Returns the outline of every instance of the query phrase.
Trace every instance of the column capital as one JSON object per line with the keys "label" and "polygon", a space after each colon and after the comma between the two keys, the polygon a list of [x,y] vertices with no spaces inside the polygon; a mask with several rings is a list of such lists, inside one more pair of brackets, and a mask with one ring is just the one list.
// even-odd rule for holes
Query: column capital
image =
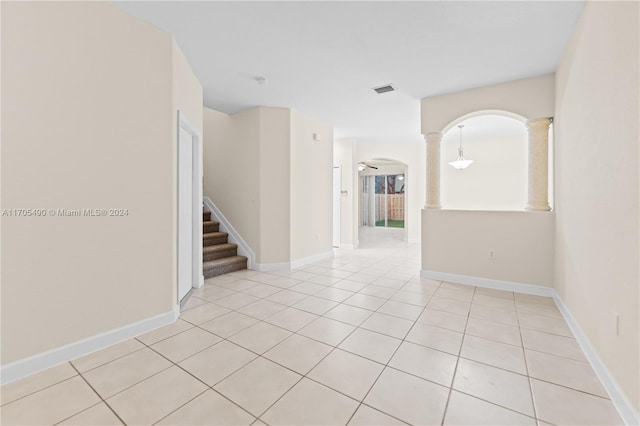
{"label": "column capital", "polygon": [[541,117],[543,118],[528,119],[525,124],[527,128],[527,129],[538,128],[548,128],[554,119],[551,117]]}
{"label": "column capital", "polygon": [[423,135],[426,143],[437,142],[435,143],[440,142],[443,136],[443,132],[429,132]]}

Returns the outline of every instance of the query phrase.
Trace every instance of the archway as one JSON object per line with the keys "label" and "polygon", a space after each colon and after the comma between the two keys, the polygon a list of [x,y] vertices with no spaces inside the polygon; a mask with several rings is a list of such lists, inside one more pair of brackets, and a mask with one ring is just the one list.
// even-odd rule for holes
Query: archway
{"label": "archway", "polygon": [[[495,210],[500,211],[523,210],[527,200],[527,175],[528,161],[526,120],[517,114],[495,111],[479,111],[463,116],[446,126],[442,140],[441,155],[441,200],[443,209],[466,210]],[[461,139],[464,150],[464,158],[474,162],[463,170],[452,168],[448,163],[456,159]]]}

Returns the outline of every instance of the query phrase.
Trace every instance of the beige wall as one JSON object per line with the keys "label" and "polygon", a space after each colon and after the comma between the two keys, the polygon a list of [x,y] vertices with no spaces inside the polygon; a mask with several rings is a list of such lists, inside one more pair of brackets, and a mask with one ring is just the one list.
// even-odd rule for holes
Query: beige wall
{"label": "beige wall", "polygon": [[341,222],[340,243],[343,248],[353,248],[357,247],[358,241],[358,216],[357,201],[359,196],[358,191],[358,177],[355,165],[356,150],[357,140],[353,138],[335,139],[334,144],[333,165],[341,167],[341,190],[348,192],[341,195]]}
{"label": "beige wall", "polygon": [[[406,216],[406,235],[409,241],[419,241],[421,237],[421,222],[420,211],[424,205],[425,199],[425,187],[426,173],[425,175],[426,149],[425,144],[407,145],[379,144],[370,144],[358,143],[357,150],[356,160],[353,165],[359,162],[374,159],[389,159],[398,161],[407,165],[408,172],[405,178],[406,186],[406,193],[408,198]],[[355,201],[359,204],[359,199]]]}
{"label": "beige wall", "polygon": [[195,91],[182,98],[172,84],[198,91],[191,77],[173,76],[173,69],[183,68],[174,52],[171,36],[122,12],[107,3],[81,2],[2,2],[2,208],[43,208],[47,209],[116,208],[129,209],[127,217],[2,217],[2,365],[171,311],[176,304],[175,291],[176,147],[174,104],[186,110],[197,111]]}
{"label": "beige wall", "polygon": [[550,74],[542,76],[530,78],[454,93],[421,99],[421,128],[423,133],[446,131],[446,127],[455,120],[463,116],[481,111],[506,111],[518,115],[527,119],[545,117],[552,117],[554,113],[554,74]]}
{"label": "beige wall", "polygon": [[284,108],[258,107],[260,132],[259,149],[259,179],[256,183],[260,192],[260,212],[259,221],[260,245],[256,253],[257,263],[283,263],[291,260],[291,247],[290,236],[292,227],[291,218],[291,211],[293,204],[291,197],[291,188],[298,177],[293,175],[290,166],[293,156],[290,145],[292,121],[291,110]]}
{"label": "beige wall", "polygon": [[204,108],[204,195],[212,200],[255,253],[260,245],[260,187],[258,183],[260,170],[259,155],[260,128],[259,123],[259,110],[255,108],[231,116],[208,108]]}
{"label": "beige wall", "polygon": [[522,122],[503,116],[483,116],[466,120],[463,130],[463,145],[465,158],[474,160],[474,163],[464,170],[457,170],[447,163],[456,159],[458,155],[459,139],[459,129],[454,127],[443,137],[441,148],[441,202],[444,209],[480,210],[498,210],[523,211],[527,200],[527,177],[528,173],[527,132],[525,126]]}
{"label": "beige wall", "polygon": [[[423,210],[422,249],[422,270],[431,271],[549,287],[553,285],[553,261],[554,217],[552,213],[536,212]],[[447,131],[462,118],[469,118],[485,113],[499,113],[519,119],[550,117],[554,116],[554,74],[549,74],[440,96],[421,99],[421,127],[423,133]],[[496,250],[496,259],[489,261],[488,250]],[[441,166],[445,174],[451,172],[443,160]]]}
{"label": "beige wall", "polygon": [[[212,200],[255,253],[257,264],[284,264],[307,257],[325,253],[331,249],[331,200],[332,128],[290,109],[270,107],[256,107],[231,116],[206,108],[204,114],[205,136],[204,161],[204,194]],[[312,133],[317,133],[322,142],[309,143]]]}
{"label": "beige wall", "polygon": [[[637,2],[588,2],[557,71],[555,131],[557,228],[556,237],[556,290],[634,406],[639,411],[639,358],[640,319],[639,314],[639,213],[638,203],[639,185],[638,162],[639,130],[638,119],[640,115],[638,94],[639,6]],[[620,335],[616,336],[614,313],[620,314]]]}
{"label": "beige wall", "polygon": [[[290,168],[291,172],[290,200],[291,246],[291,260],[294,261],[331,252],[332,248],[332,240],[333,218],[332,214],[333,198],[332,194],[333,182],[333,128],[311,117],[302,114],[295,110],[291,110]],[[313,140],[312,136],[315,132],[319,140]]]}
{"label": "beige wall", "polygon": [[[553,287],[553,248],[554,212],[491,212],[423,209],[422,213],[423,229],[422,254],[422,270],[460,275],[548,287]],[[489,250],[495,250],[496,259],[489,260]]]}
{"label": "beige wall", "polygon": [[[186,121],[200,133],[198,152],[199,164],[196,171],[200,177],[203,173],[202,159],[203,155],[203,90],[201,85],[176,41],[172,38],[172,86],[173,104],[172,111],[175,116],[172,121],[174,138],[173,151],[173,157],[177,159],[178,139],[178,130],[177,111],[181,113],[181,119]],[[196,262],[202,266],[202,248],[200,244],[198,253],[193,253]],[[175,213],[173,235],[177,241],[177,212]],[[198,226],[196,240],[202,241],[202,227]],[[174,252],[172,264],[177,266],[177,246]],[[177,200],[177,179],[173,179],[174,193]],[[198,195],[197,206],[202,206],[202,194]],[[174,299],[178,299],[177,284],[174,288]],[[175,160],[173,172],[177,177],[177,162]],[[200,273],[199,281],[203,279],[202,273]]]}
{"label": "beige wall", "polygon": [[231,159],[225,159],[226,151],[230,150],[234,147],[232,142],[233,138],[232,118],[227,114],[205,107],[203,109],[203,127],[204,131],[203,156],[203,166],[204,170],[203,187],[204,196],[211,198],[215,196],[218,200],[218,204],[225,204],[238,199],[236,196],[232,198],[228,191],[223,191],[223,188],[227,187],[233,182],[232,173],[227,173],[234,168],[234,164],[230,164]]}

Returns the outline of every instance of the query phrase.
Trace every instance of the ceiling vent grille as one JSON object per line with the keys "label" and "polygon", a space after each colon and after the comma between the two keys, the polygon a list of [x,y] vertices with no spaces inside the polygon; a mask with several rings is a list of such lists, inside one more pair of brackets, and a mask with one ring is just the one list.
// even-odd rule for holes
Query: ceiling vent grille
{"label": "ceiling vent grille", "polygon": [[373,89],[376,93],[381,94],[389,92],[395,91],[395,89],[391,84],[379,87]]}

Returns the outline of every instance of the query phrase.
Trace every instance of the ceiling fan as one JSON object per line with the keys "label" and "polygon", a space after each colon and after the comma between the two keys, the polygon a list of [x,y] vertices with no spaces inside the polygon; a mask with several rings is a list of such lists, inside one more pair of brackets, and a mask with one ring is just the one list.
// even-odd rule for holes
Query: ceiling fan
{"label": "ceiling fan", "polygon": [[357,170],[360,172],[365,170],[367,168],[378,169],[378,167],[373,166],[369,165],[364,162],[360,162],[357,166]]}

